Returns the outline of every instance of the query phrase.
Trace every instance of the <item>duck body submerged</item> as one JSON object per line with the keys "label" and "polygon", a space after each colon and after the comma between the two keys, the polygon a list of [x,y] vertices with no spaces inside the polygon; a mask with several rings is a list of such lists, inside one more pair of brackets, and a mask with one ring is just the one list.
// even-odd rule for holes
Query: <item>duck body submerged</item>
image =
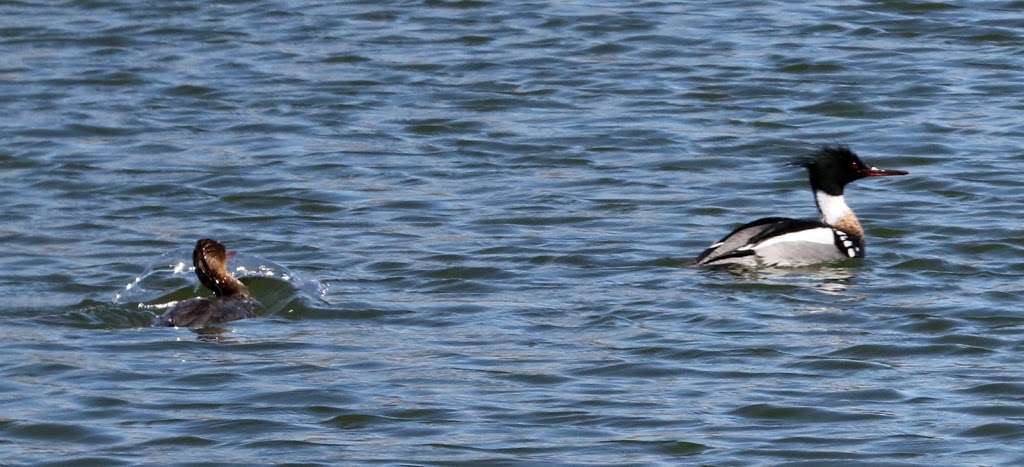
{"label": "duck body submerged", "polygon": [[228,298],[193,298],[179,302],[171,309],[156,319],[154,326],[179,327],[201,327],[211,324],[218,324],[252,317],[261,306],[259,302],[249,297],[240,298],[230,297]]}
{"label": "duck body submerged", "polygon": [[708,248],[695,261],[696,266],[736,265],[749,267],[768,266],[801,266],[853,258],[863,258],[865,253],[864,231],[855,215],[845,202],[843,191],[846,184],[864,177],[906,175],[905,171],[880,169],[864,164],[856,154],[844,147],[827,146],[800,164],[808,170],[811,186],[820,215],[820,220],[773,217],[764,218],[742,225]]}
{"label": "duck body submerged", "polygon": [[261,308],[261,304],[252,297],[247,287],[227,270],[227,261],[229,256],[223,245],[212,239],[201,239],[197,243],[193,253],[193,262],[196,274],[201,283],[214,293],[214,298],[193,298],[176,303],[173,307],[154,321],[154,326],[201,327],[211,324],[218,324],[251,317]]}

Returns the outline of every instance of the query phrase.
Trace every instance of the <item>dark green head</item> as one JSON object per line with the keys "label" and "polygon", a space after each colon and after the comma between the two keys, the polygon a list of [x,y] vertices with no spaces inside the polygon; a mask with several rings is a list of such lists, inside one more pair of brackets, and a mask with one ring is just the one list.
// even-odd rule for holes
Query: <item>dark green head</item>
{"label": "dark green head", "polygon": [[813,190],[821,191],[834,196],[842,195],[844,186],[849,183],[864,177],[905,175],[909,172],[898,170],[889,170],[868,166],[852,151],[848,148],[843,146],[825,146],[810,157],[799,163],[808,170],[810,182]]}

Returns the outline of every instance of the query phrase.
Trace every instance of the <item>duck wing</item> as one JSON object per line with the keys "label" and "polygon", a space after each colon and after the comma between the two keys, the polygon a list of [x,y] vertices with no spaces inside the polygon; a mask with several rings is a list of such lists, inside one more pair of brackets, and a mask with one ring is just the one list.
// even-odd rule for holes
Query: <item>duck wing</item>
{"label": "duck wing", "polygon": [[694,263],[699,266],[718,264],[728,264],[744,257],[757,255],[770,247],[774,253],[784,256],[786,252],[776,251],[785,249],[789,246],[798,245],[805,250],[809,247],[816,248],[818,244],[825,248],[818,255],[834,256],[835,247],[834,242],[835,231],[828,225],[816,220],[769,217],[756,220],[737,228],[702,252]]}

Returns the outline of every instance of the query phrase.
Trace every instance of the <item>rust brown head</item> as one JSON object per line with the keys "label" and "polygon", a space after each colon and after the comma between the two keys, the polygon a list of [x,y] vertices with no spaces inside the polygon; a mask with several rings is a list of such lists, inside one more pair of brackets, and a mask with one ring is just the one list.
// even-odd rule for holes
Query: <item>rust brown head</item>
{"label": "rust brown head", "polygon": [[210,290],[218,297],[227,297],[241,294],[246,296],[250,295],[248,289],[228,271],[227,265],[230,255],[222,244],[212,239],[199,239],[193,252],[193,262],[196,274],[201,283]]}

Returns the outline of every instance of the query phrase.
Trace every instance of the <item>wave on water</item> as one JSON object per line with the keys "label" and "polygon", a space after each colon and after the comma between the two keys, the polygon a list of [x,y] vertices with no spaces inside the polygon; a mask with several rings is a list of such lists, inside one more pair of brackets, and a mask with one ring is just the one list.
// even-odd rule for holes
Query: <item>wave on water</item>
{"label": "wave on water", "polygon": [[[191,248],[178,248],[160,256],[150,263],[141,274],[133,278],[121,289],[114,293],[110,303],[117,305],[137,303],[140,308],[159,310],[174,302],[192,297],[211,295],[199,283],[195,275],[195,268],[191,264]],[[248,286],[256,299],[264,305],[267,313],[278,313],[293,299],[301,295],[322,300],[328,291],[326,283],[318,279],[305,279],[285,266],[257,255],[238,253],[230,261],[230,271]]]}
{"label": "wave on water", "polygon": [[[141,274],[128,280],[126,284],[113,293],[109,303],[87,299],[70,307],[65,311],[36,318],[76,327],[95,328],[128,328],[149,326],[154,318],[179,301],[195,297],[204,297],[213,295],[200,284],[191,265],[191,248],[177,248],[159,256],[146,266]],[[277,315],[306,309],[308,303],[323,301],[328,291],[327,283],[319,279],[306,279],[283,265],[256,255],[238,253],[230,262],[230,270],[245,283],[255,297],[263,306],[263,315]]]}

